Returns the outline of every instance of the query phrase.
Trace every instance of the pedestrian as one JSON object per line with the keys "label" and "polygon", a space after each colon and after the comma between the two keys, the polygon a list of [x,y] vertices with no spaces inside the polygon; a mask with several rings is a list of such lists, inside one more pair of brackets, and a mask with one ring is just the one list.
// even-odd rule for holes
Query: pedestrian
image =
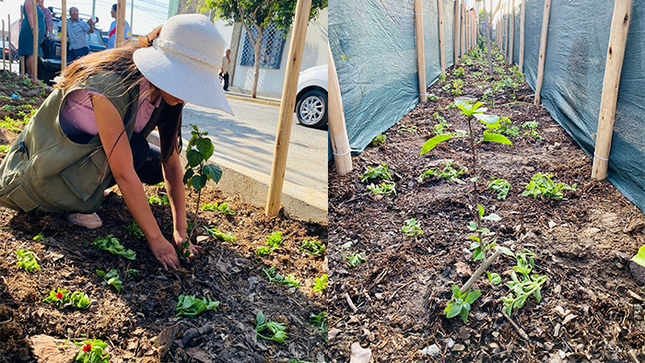
{"label": "pedestrian", "polygon": [[[108,34],[108,40],[107,49],[115,48],[116,30],[116,24],[117,4],[113,4],[111,10],[111,15],[115,20],[111,23]],[[123,44],[126,44],[131,38],[131,34],[129,22],[125,21],[124,34],[124,40]]]}
{"label": "pedestrian", "polygon": [[230,49],[226,49],[225,56],[222,57],[220,73],[221,74],[224,81],[224,84],[223,89],[228,92],[229,82],[229,73],[231,60],[230,57]]}
{"label": "pedestrian", "polygon": [[33,60],[34,51],[33,48],[33,34],[32,30],[36,25],[38,29],[38,43],[39,45],[45,34],[45,23],[43,11],[37,6],[37,18],[34,18],[34,4],[32,0],[25,0],[23,8],[23,20],[21,25],[19,34],[18,51],[19,56],[23,56],[27,70],[27,72],[31,78],[35,81],[37,80],[34,76],[36,70],[34,69]]}
{"label": "pedestrian", "polygon": [[88,54],[89,54],[89,45],[87,39],[87,33],[94,33],[94,22],[91,18],[86,22],[80,19],[79,18],[79,10],[75,7],[71,7],[69,10],[70,19],[67,20],[67,32],[69,40],[69,48],[68,63]]}
{"label": "pedestrian", "polygon": [[[218,81],[219,56],[226,46],[223,38],[205,15],[184,14],[171,17],[164,26],[139,39],[146,47],[131,43],[126,46],[88,55],[78,62],[73,62],[61,75],[53,91],[28,123],[0,165],[0,205],[25,212],[64,213],[70,222],[88,228],[98,228],[103,224],[96,212],[102,204],[105,189],[116,183],[130,212],[143,232],[154,255],[165,268],[179,267],[179,261],[175,248],[182,250],[187,228],[184,185],[182,181],[184,169],[180,162],[181,140],[181,114],[184,102],[219,109],[233,114]],[[165,181],[173,217],[173,235],[166,239],[154,218],[141,183],[154,184]],[[156,126],[159,132],[160,148],[148,143],[145,139]],[[200,248],[190,245],[190,254],[195,253]]]}
{"label": "pedestrian", "polygon": [[41,43],[43,58],[47,59],[52,58],[51,51],[53,47],[53,43],[51,39],[53,32],[53,26],[52,11],[48,8],[44,7],[44,0],[37,0],[37,4],[44,13],[45,25],[45,35]]}

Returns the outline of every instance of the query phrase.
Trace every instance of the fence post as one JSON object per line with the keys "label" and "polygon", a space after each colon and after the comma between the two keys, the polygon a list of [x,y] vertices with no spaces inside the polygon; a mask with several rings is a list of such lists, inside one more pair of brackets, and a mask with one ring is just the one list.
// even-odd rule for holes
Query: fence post
{"label": "fence post", "polygon": [[511,11],[510,33],[511,34],[510,38],[509,53],[509,62],[512,66],[514,58],[513,54],[514,50],[514,41],[515,31],[514,33],[515,25],[515,0],[512,0]]}
{"label": "fence post", "polygon": [[534,101],[534,105],[540,105],[540,94],[542,86],[544,73],[545,63],[545,56],[547,44],[548,28],[549,24],[550,14],[551,0],[545,0],[542,28],[540,45],[539,58],[538,71],[536,89]]}
{"label": "fence post", "polygon": [[62,13],[61,16],[61,73],[66,69],[67,59],[67,46],[65,46],[67,43],[67,15],[66,0],[61,0]]}
{"label": "fence post", "polygon": [[[5,36],[5,23],[3,19],[2,22],[2,36],[3,34],[2,41],[2,46],[3,46],[2,50],[3,66],[3,70],[6,70],[6,66],[4,53],[4,49],[6,49]],[[9,60],[11,60],[11,47],[9,47]]]}
{"label": "fence post", "polygon": [[425,63],[424,38],[423,25],[423,5],[422,0],[414,0],[415,21],[415,27],[417,58],[419,89],[419,102],[423,104],[427,102],[426,80]]}
{"label": "fence post", "polygon": [[32,29],[33,43],[32,53],[33,73],[29,75],[35,83],[37,80],[37,75],[38,55],[39,43],[38,10],[38,6],[35,0],[33,0],[32,3],[33,9],[34,25]]}
{"label": "fence post", "polygon": [[445,55],[444,32],[443,10],[442,1],[444,0],[437,0],[438,6],[439,29],[439,38],[440,56],[440,60],[441,72],[445,74]]}
{"label": "fence post", "polygon": [[459,31],[460,15],[459,17],[460,11],[460,0],[455,0],[454,24],[453,39],[454,41],[453,46],[454,50],[453,54],[454,58],[454,66],[456,67],[458,64],[459,40],[460,36]]}
{"label": "fence post", "polygon": [[[7,13],[8,31],[8,39],[10,54],[11,52],[12,47],[11,32],[11,26],[10,15],[8,14]],[[10,56],[9,69],[11,72],[11,58]]]}
{"label": "fence post", "polygon": [[125,27],[126,8],[125,10],[126,0],[118,0],[117,5],[116,23],[115,40],[115,48],[123,47],[123,42]]}
{"label": "fence post", "polygon": [[465,18],[464,14],[465,8],[465,1],[462,0],[461,13],[460,11],[461,17],[461,25],[460,29],[461,31],[461,35],[460,40],[461,38],[460,45],[460,56],[462,55],[466,48],[465,41]]}
{"label": "fence post", "polygon": [[616,0],[614,10],[607,54],[597,133],[593,161],[592,174],[592,178],[598,180],[602,180],[606,178],[615,118],[615,113],[621,74],[630,20],[630,14],[632,6],[632,0]]}
{"label": "fence post", "polygon": [[521,6],[520,33],[520,40],[519,63],[519,69],[520,73],[523,73],[524,54],[525,40],[525,24],[526,2],[528,0],[521,0],[522,2]]}
{"label": "fence post", "polygon": [[344,114],[344,110],[335,63],[332,54],[330,46],[328,44],[328,50],[329,66],[328,70],[329,86],[329,132],[336,169],[339,175],[345,175],[352,170],[351,150],[349,144]]}
{"label": "fence post", "polygon": [[295,15],[292,29],[291,40],[289,48],[289,55],[287,63],[280,108],[278,126],[275,145],[275,149],[265,212],[266,216],[274,216],[278,214],[280,207],[280,202],[284,180],[290,136],[292,128],[293,113],[295,106],[297,87],[305,42],[308,23],[312,0],[297,0]]}

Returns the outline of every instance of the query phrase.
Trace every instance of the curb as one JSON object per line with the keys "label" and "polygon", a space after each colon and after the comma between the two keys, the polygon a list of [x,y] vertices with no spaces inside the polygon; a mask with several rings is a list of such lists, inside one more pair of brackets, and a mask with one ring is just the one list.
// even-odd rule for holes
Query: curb
{"label": "curb", "polygon": [[225,93],[226,99],[232,99],[236,100],[256,103],[277,106],[281,106],[281,100],[272,98],[261,97],[253,98],[249,95],[241,93],[237,93],[229,91]]}
{"label": "curb", "polygon": [[[230,162],[211,157],[209,160],[222,168],[222,177],[219,183],[215,184],[211,181],[212,185],[216,185],[219,189],[228,194],[239,195],[245,202],[258,207],[264,207],[267,199],[270,176]],[[322,223],[327,223],[328,205],[328,198],[327,194],[316,190],[291,183],[285,180],[281,200],[285,214],[291,218],[306,221],[312,221]],[[158,131],[154,131],[148,137],[148,141],[155,145],[159,146]],[[184,153],[179,153],[182,165],[187,163]],[[183,139],[184,145],[188,145],[188,140]]]}

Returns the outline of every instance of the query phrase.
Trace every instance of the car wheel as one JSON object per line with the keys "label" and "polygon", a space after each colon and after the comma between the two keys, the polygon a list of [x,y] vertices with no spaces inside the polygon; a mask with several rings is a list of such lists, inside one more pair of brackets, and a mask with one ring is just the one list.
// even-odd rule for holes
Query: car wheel
{"label": "car wheel", "polygon": [[301,96],[297,104],[296,113],[299,123],[305,126],[322,129],[326,127],[327,123],[327,92],[315,89],[306,92]]}

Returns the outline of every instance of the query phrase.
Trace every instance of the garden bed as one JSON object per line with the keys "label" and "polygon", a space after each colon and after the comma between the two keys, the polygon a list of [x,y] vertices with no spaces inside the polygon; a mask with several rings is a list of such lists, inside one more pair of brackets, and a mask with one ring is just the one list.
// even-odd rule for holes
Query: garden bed
{"label": "garden bed", "polygon": [[[384,132],[386,139],[382,145],[371,146],[353,160],[354,170],[346,176],[337,176],[333,163],[329,163],[331,244],[329,253],[330,265],[330,362],[347,362],[351,354],[350,344],[357,342],[373,351],[373,362],[498,362],[612,362],[643,361],[645,340],[644,304],[645,291],[634,282],[627,267],[629,259],[645,241],[643,213],[606,181],[590,181],[592,161],[542,107],[533,105],[532,90],[523,82],[515,90],[506,86],[491,94],[492,82],[512,80],[512,71],[497,57],[495,77],[487,80],[487,66],[480,57],[462,63],[464,75],[456,68],[448,69],[446,82],[438,81],[428,91],[439,98],[417,106],[397,124]],[[494,287],[484,275],[473,287],[483,293],[473,305],[465,325],[459,317],[448,319],[444,312],[453,285],[462,286],[481,264],[473,259],[468,223],[474,220],[471,175],[467,172],[450,182],[434,177],[420,182],[416,179],[426,170],[449,161],[470,168],[472,164],[468,137],[446,141],[421,157],[421,146],[434,135],[439,119],[435,113],[444,118],[449,132],[466,133],[469,127],[459,109],[447,108],[458,96],[485,102],[488,114],[508,117],[520,132],[518,137],[507,136],[514,145],[483,143],[478,149],[480,202],[487,211],[503,217],[500,222],[486,222],[498,244],[519,253],[526,249],[536,254],[534,273],[548,276],[539,305],[531,296],[522,309],[514,310],[511,317],[529,337],[525,341],[502,314],[501,297],[510,293],[506,285],[516,259],[502,254],[487,271],[501,274],[502,283]],[[563,200],[520,196],[533,175],[539,172],[553,174],[553,181],[577,185],[576,191],[565,191]],[[370,167],[374,167],[386,163],[396,185],[396,195],[376,195],[366,188],[379,179],[362,182],[360,176]],[[506,200],[497,200],[497,194],[485,188],[492,177],[506,179],[513,186]],[[420,223],[423,234],[407,238],[401,229],[411,217]],[[520,127],[529,121],[538,121],[540,140]],[[347,258],[359,252],[366,261],[351,269]],[[463,85],[453,86],[456,79],[463,80]],[[460,87],[461,95],[450,92]]]}
{"label": "garden bed", "polygon": [[[310,316],[326,312],[325,293],[314,291],[315,278],[327,273],[325,254],[313,256],[300,249],[303,239],[327,242],[327,225],[295,221],[281,214],[274,218],[266,217],[262,208],[253,207],[212,187],[206,187],[201,198],[203,203],[226,203],[236,214],[228,216],[218,211],[202,211],[198,226],[211,226],[236,237],[236,241],[220,241],[201,227],[196,230],[203,249],[189,262],[183,260],[181,268],[166,272],[152,254],[144,240],[128,233],[124,227],[132,223],[133,219],[116,187],[97,212],[104,222],[102,228],[90,230],[74,226],[59,216],[24,214],[0,207],[0,350],[0,362],[36,362],[27,339],[41,334],[68,340],[101,339],[107,343],[112,362],[154,362],[158,361],[195,362],[289,362],[293,359],[308,361],[325,361],[325,335],[319,327],[309,322]],[[86,293],[93,302],[89,309],[59,308],[41,301],[50,291],[59,288]],[[207,297],[220,302],[216,311],[208,310],[195,317],[174,317],[179,295],[195,295],[199,298]],[[256,314],[261,311],[266,317],[286,325],[286,344],[274,342],[256,336]],[[110,234],[116,236],[125,247],[136,252],[136,260],[132,261],[89,246],[90,242]],[[37,254],[42,268],[30,274],[16,265],[17,249],[29,249]],[[172,236],[172,217],[169,205],[151,203],[153,213],[165,236]],[[263,271],[273,265],[279,274],[292,276],[301,282],[297,288],[270,282]],[[267,236],[278,231],[282,232],[282,244],[266,257],[256,256],[257,248],[266,245]],[[117,269],[123,284],[120,292],[105,284],[95,270]],[[210,325],[213,331],[184,346],[178,344],[186,330]],[[187,191],[188,218],[191,222],[195,206],[196,193]],[[149,197],[165,195],[164,186],[148,186],[144,188]],[[18,134],[2,127],[6,143],[10,144]],[[2,98],[0,105],[18,105],[21,100]],[[140,273],[126,278],[127,269],[136,269]],[[6,113],[10,118],[18,115]],[[43,238],[33,238],[42,233]]]}

